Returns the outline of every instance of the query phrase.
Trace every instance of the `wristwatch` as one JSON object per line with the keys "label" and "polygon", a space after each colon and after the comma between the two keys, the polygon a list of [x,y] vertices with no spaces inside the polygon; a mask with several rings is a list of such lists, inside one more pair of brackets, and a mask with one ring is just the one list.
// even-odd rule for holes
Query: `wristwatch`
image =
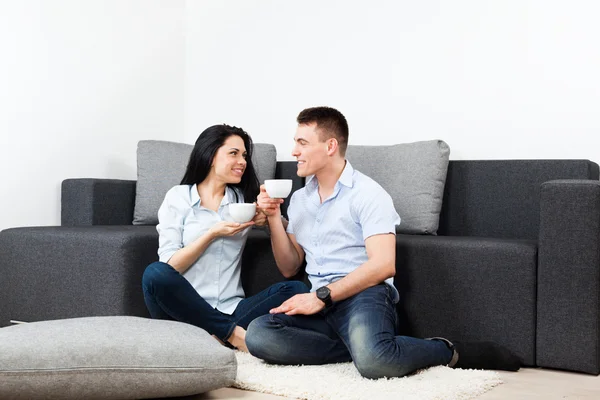
{"label": "wristwatch", "polygon": [[325,307],[328,308],[332,305],[331,293],[330,289],[326,286],[322,286],[324,287],[321,287],[316,290],[316,294],[317,298],[325,303]]}

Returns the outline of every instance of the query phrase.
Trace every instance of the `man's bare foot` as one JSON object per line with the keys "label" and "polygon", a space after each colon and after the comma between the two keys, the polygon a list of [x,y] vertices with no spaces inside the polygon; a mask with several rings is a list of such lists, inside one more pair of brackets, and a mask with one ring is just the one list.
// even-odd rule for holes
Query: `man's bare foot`
{"label": "man's bare foot", "polygon": [[228,342],[239,350],[241,351],[248,352],[245,341],[246,331],[246,330],[238,326],[236,326],[232,334],[228,339]]}

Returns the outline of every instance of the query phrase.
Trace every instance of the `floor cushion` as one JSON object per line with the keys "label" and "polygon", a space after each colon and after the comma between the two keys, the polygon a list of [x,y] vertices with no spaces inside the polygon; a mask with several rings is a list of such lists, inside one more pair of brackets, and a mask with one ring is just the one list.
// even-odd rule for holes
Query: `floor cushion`
{"label": "floor cushion", "polygon": [[191,395],[231,385],[236,377],[237,365],[233,351],[222,346],[204,330],[184,323],[125,316],[77,318],[37,322],[0,328],[0,399],[135,399]]}

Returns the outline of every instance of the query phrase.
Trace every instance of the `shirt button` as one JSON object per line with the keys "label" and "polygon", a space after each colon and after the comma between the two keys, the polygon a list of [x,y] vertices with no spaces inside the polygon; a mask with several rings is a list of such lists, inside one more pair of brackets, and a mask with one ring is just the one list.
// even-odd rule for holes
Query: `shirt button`
{"label": "shirt button", "polygon": [[318,217],[316,220],[316,222],[320,222],[321,221]]}

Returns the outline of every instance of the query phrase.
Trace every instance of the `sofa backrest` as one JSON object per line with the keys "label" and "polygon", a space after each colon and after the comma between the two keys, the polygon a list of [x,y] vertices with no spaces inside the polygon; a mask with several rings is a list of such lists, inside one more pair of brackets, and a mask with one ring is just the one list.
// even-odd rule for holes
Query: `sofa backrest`
{"label": "sofa backrest", "polygon": [[[136,191],[133,218],[133,225],[154,225],[158,223],[158,211],[165,198],[166,193],[175,185],[179,185],[183,177],[194,146],[190,144],[156,140],[140,140],[137,146],[137,174]],[[274,145],[263,143],[254,143],[254,150],[252,158],[259,182],[274,178],[276,165],[276,149]],[[247,203],[255,199],[245,199]]]}
{"label": "sofa backrest", "polygon": [[446,181],[438,234],[452,236],[472,236],[537,240],[539,227],[540,197],[541,183],[556,179],[599,179],[599,168],[596,163],[586,160],[478,160],[476,161],[450,161]]}

